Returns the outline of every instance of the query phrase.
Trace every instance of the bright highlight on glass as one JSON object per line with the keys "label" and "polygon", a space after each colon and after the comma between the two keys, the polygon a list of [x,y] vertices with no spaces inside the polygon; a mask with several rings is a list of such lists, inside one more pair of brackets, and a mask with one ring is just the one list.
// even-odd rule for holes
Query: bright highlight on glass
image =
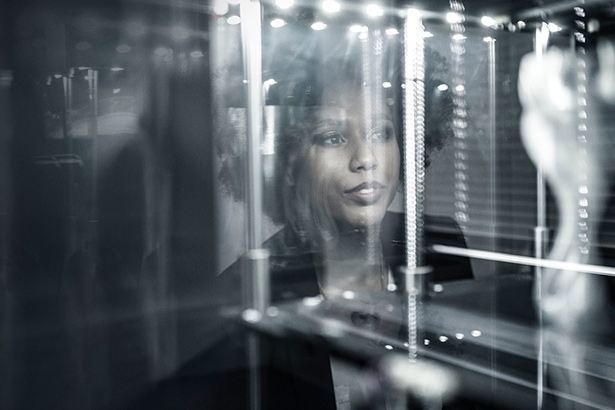
{"label": "bright highlight on glass", "polygon": [[460,13],[454,12],[448,12],[446,15],[446,21],[451,24],[456,24],[460,23],[464,21],[463,17]]}
{"label": "bright highlight on glass", "polygon": [[399,33],[399,31],[395,28],[390,28],[386,29],[385,33],[390,36],[398,35]]}
{"label": "bright highlight on glass", "polygon": [[322,3],[322,8],[325,12],[334,13],[340,11],[341,7],[340,3],[334,0],[324,0]]}
{"label": "bright highlight on glass", "polygon": [[482,334],[483,333],[479,330],[472,330],[471,333],[472,336],[475,337],[480,337]]}
{"label": "bright highlight on glass", "polygon": [[353,25],[348,29],[352,32],[355,33],[359,33],[367,31],[367,27],[366,26],[358,25]]}
{"label": "bright highlight on glass", "polygon": [[387,81],[388,82],[383,82],[382,85],[383,88],[391,88],[392,84],[391,83]]}
{"label": "bright highlight on glass", "polygon": [[326,29],[327,25],[325,23],[321,22],[314,22],[311,26],[312,29],[318,31]]}
{"label": "bright highlight on glass", "polygon": [[425,38],[430,38],[434,36],[433,33],[426,31],[425,30],[422,34],[422,37]]}
{"label": "bright highlight on glass", "polygon": [[276,0],[276,4],[279,8],[283,9],[287,9],[293,6],[294,2],[294,0]]}
{"label": "bright highlight on glass", "polygon": [[276,18],[270,22],[271,27],[275,28],[279,28],[285,26],[286,24],[286,23],[283,19],[279,18]]}
{"label": "bright highlight on glass", "polygon": [[489,16],[483,16],[481,19],[481,24],[488,27],[496,26],[497,25],[497,21],[493,18]]}
{"label": "bright highlight on glass", "polygon": [[[447,84],[441,83],[443,84],[441,84],[437,86],[437,90],[441,92],[447,91],[449,87]],[[435,287],[434,285],[434,289],[435,291]],[[439,291],[437,290],[436,290],[437,292]]]}
{"label": "bright highlight on glass", "polygon": [[198,50],[195,50],[190,53],[191,58],[195,59],[199,58],[203,58],[204,56],[203,52]]}
{"label": "bright highlight on glass", "polygon": [[548,30],[551,32],[558,32],[562,30],[562,27],[561,27],[554,23],[548,23]]}
{"label": "bright highlight on glass", "polygon": [[367,6],[366,11],[369,16],[376,17],[382,16],[384,14],[384,10],[379,6],[375,4],[371,4]]}
{"label": "bright highlight on glass", "polygon": [[458,41],[466,39],[466,37],[464,35],[460,34],[454,34],[452,37],[452,39]]}
{"label": "bright highlight on glass", "polygon": [[109,70],[116,72],[121,71],[122,71],[125,69],[121,67],[114,67]]}

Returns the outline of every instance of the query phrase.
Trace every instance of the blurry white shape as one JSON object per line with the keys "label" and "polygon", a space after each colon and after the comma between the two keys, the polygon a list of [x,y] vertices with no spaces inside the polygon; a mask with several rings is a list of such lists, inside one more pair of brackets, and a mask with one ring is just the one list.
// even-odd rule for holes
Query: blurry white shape
{"label": "blurry white shape", "polygon": [[195,50],[190,53],[191,58],[196,59],[201,58],[205,57],[204,56],[203,52],[199,50]]}
{"label": "blurry white shape", "polygon": [[482,334],[483,333],[479,330],[473,330],[470,332],[471,336],[476,337],[480,337]]}
{"label": "blurry white shape", "polygon": [[392,86],[392,84],[390,82],[386,81],[387,82],[383,82],[382,85],[383,88],[391,88]]}
{"label": "blurry white shape", "polygon": [[[63,77],[62,74],[56,74],[55,73],[54,78],[58,79]],[[85,78],[88,79],[88,77]]]}
{"label": "blurry white shape", "polygon": [[284,20],[280,18],[276,18],[270,22],[271,27],[275,28],[279,28],[285,26],[286,24],[285,20]]}
{"label": "blurry white shape", "polygon": [[455,85],[455,89],[457,92],[461,92],[465,91],[465,89],[464,85],[460,84],[456,86]]}
{"label": "blurry white shape", "polygon": [[437,86],[437,90],[441,92],[447,91],[449,88],[450,87],[446,84],[443,83]]}
{"label": "blurry white shape", "polygon": [[123,44],[116,46],[116,51],[119,53],[127,53],[131,51],[133,49],[129,45]]}
{"label": "blurry white shape", "polygon": [[524,29],[526,27],[526,23],[523,21],[519,21],[518,20],[517,25],[519,29]]}
{"label": "blurry white shape", "polygon": [[386,306],[386,310],[389,312],[393,312],[394,310],[394,306],[391,304],[387,304]]}
{"label": "blurry white shape", "polygon": [[276,2],[275,2],[278,7],[282,9],[287,9],[293,6],[294,2],[294,0],[276,0]]}
{"label": "blurry white shape", "polygon": [[229,8],[229,4],[230,3],[225,0],[216,0],[214,1],[213,10],[214,14],[221,16],[225,15],[228,12]]}
{"label": "blurry white shape", "polygon": [[384,10],[379,5],[373,4],[369,4],[366,8],[366,12],[369,16],[374,17],[378,17],[383,15],[384,14]]}
{"label": "blurry white shape", "polygon": [[456,24],[460,23],[464,21],[463,17],[460,13],[456,12],[448,12],[446,15],[446,21],[451,24]]}
{"label": "blurry white shape", "polygon": [[[615,104],[615,82],[612,75],[608,69],[603,69],[598,72],[596,83],[597,81],[597,88],[598,92],[603,99],[611,104]],[[603,41],[605,40],[599,42],[597,46],[600,66],[605,67],[615,67],[615,46],[609,41]]]}
{"label": "blurry white shape", "polygon": [[227,18],[227,23],[231,25],[236,25],[240,23],[241,22],[241,18],[240,17],[236,15],[232,15]]}
{"label": "blurry white shape", "polygon": [[363,40],[368,38],[368,31],[366,30],[367,31],[363,31],[358,34],[358,38]]}
{"label": "blurry white shape", "polygon": [[428,31],[424,31],[422,34],[422,37],[425,38],[430,38],[434,36],[433,33],[432,33]]}
{"label": "blurry white shape", "polygon": [[450,339],[447,336],[443,335],[442,335],[438,337],[439,341],[443,343],[448,341]]}
{"label": "blurry white shape", "polygon": [[322,298],[318,296],[314,296],[316,297],[309,297],[303,298],[302,302],[304,306],[312,307],[316,306],[320,304],[322,300]]}
{"label": "blurry white shape", "polygon": [[245,79],[244,79],[241,81],[245,84],[246,84],[249,82]]}
{"label": "blurry white shape", "polygon": [[240,0],[227,0],[228,4],[232,5],[236,5],[240,4]]}
{"label": "blurry white shape", "polygon": [[387,290],[393,292],[391,291],[396,291],[398,286],[393,283],[389,283],[387,286]]}
{"label": "blurry white shape", "polygon": [[439,284],[435,284],[433,287],[434,292],[439,293],[443,291],[444,289],[443,285]]}
{"label": "blurry white shape", "polygon": [[488,16],[484,16],[482,17],[481,18],[481,24],[488,27],[496,26],[497,25],[497,21],[492,17]]}
{"label": "blurry white shape", "polygon": [[461,34],[454,34],[452,37],[452,39],[458,41],[466,39],[466,36],[465,36]]}
{"label": "blurry white shape", "polygon": [[110,70],[114,72],[124,71],[123,70],[125,69],[121,67],[112,67]]}
{"label": "blurry white shape", "polygon": [[406,88],[406,84],[404,83],[402,83],[401,86],[402,89],[405,89]]}
{"label": "blurry white shape", "polygon": [[266,311],[267,315],[271,317],[276,317],[280,314],[280,310],[276,307],[274,306],[270,306],[272,307],[268,307]]}
{"label": "blurry white shape", "polygon": [[462,333],[456,333],[455,335],[456,339],[460,340],[464,339],[465,335]]}
{"label": "blurry white shape", "polygon": [[356,25],[352,25],[349,29],[351,32],[356,33],[360,33],[366,31],[367,31],[367,27],[363,25],[358,25],[358,24]]}
{"label": "blurry white shape", "polygon": [[179,40],[184,40],[188,38],[189,36],[189,31],[185,28],[176,26],[171,29],[171,33],[174,39]]}
{"label": "blurry white shape", "polygon": [[265,81],[264,81],[263,85],[266,87],[268,87],[274,84],[277,84],[277,81],[274,79],[269,79]]}
{"label": "blurry white shape", "polygon": [[322,3],[322,9],[327,12],[332,13],[334,13],[340,11],[341,7],[340,3],[334,0],[324,0]]}
{"label": "blurry white shape", "polygon": [[394,36],[399,34],[399,32],[397,28],[391,27],[392,28],[387,28],[385,31],[386,34],[390,36]]}
{"label": "blurry white shape", "polygon": [[385,349],[389,350],[393,350],[393,346],[388,344],[384,346],[385,348]]}
{"label": "blurry white shape", "polygon": [[342,293],[342,296],[346,299],[354,299],[355,297],[355,293],[351,291],[347,290]]}
{"label": "blurry white shape", "polygon": [[312,29],[316,31],[320,31],[326,29],[327,25],[325,23],[321,22],[314,22],[311,26]]}
{"label": "blurry white shape", "polygon": [[253,323],[260,321],[262,319],[262,315],[258,310],[252,309],[247,309],[242,312],[242,317],[246,322]]}
{"label": "blurry white shape", "polygon": [[120,88],[116,88],[112,90],[113,94],[118,94],[121,90]]}
{"label": "blurry white shape", "polygon": [[483,42],[489,43],[491,42],[495,42],[496,40],[492,37],[488,36],[483,38]]}
{"label": "blurry white shape", "polygon": [[554,23],[548,23],[547,27],[550,32],[558,32],[562,30],[562,27],[561,27]]}
{"label": "blurry white shape", "polygon": [[421,17],[421,11],[417,9],[413,8],[409,8],[407,11],[407,18],[414,19],[420,19]]}
{"label": "blurry white shape", "polygon": [[408,342],[404,342],[403,344],[405,347],[409,347],[409,343]]}
{"label": "blurry white shape", "polygon": [[81,67],[77,67],[78,70],[85,70],[90,69],[90,67],[82,66]]}
{"label": "blurry white shape", "polygon": [[430,344],[430,340],[428,339],[424,339],[424,345],[426,345],[426,346]]}

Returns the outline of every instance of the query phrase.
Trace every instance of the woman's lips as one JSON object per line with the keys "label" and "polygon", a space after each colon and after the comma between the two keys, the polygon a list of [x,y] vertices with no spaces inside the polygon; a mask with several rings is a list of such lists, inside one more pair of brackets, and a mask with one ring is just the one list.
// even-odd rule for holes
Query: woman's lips
{"label": "woman's lips", "polygon": [[376,181],[370,182],[364,182],[353,188],[344,192],[347,197],[354,202],[362,206],[367,206],[372,205],[376,203],[381,199],[385,192],[384,185]]}

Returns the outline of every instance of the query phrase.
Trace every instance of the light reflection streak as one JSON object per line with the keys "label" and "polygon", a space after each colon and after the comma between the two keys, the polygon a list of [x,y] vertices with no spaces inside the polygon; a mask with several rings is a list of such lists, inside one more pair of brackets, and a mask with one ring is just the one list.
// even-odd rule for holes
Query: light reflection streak
{"label": "light reflection streak", "polygon": [[496,252],[454,247],[445,245],[432,245],[430,249],[437,253],[460,256],[479,259],[492,260],[496,262],[501,262],[562,270],[575,271],[581,273],[587,273],[615,277],[615,268],[597,265],[586,264],[553,260],[545,259],[540,259],[532,257],[508,254]]}

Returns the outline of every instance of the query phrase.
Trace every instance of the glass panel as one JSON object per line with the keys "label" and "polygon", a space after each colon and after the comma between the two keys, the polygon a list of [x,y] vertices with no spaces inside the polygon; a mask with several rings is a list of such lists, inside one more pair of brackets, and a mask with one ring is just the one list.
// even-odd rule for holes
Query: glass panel
{"label": "glass panel", "polygon": [[613,259],[612,109],[615,102],[612,3],[605,1],[425,1],[409,9],[407,2],[255,1],[170,2],[121,0],[83,3],[56,1],[15,2],[0,9],[0,153],[0,408],[154,408],[295,409],[517,408],[526,409],[611,408],[614,394]]}

